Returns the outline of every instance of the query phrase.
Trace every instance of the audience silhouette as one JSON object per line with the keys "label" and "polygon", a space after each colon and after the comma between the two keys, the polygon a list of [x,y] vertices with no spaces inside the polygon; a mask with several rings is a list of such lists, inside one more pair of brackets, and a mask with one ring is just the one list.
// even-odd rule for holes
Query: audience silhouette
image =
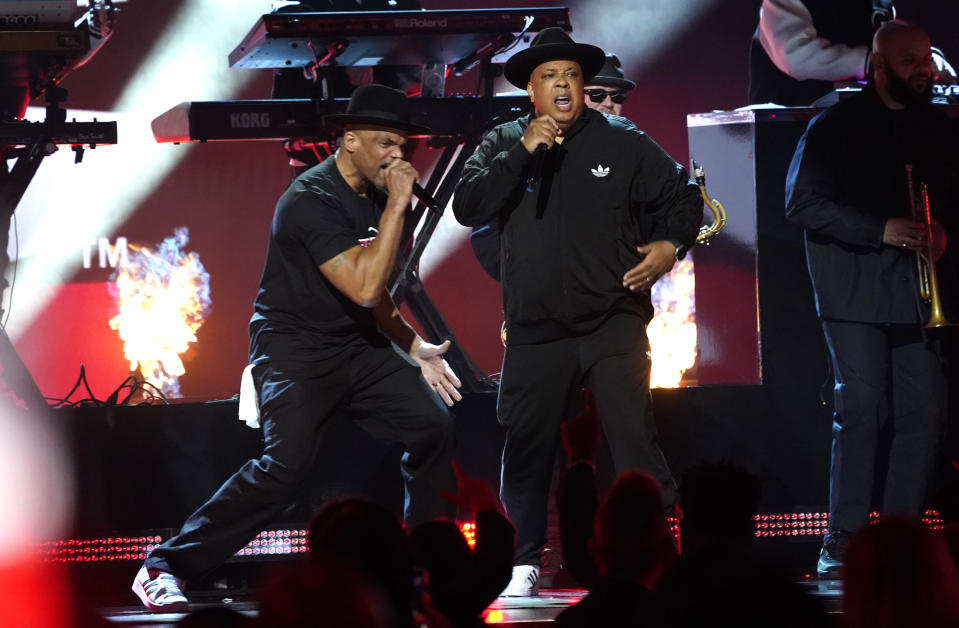
{"label": "audience silhouette", "polygon": [[467,475],[459,463],[453,462],[459,490],[456,495],[444,494],[445,498],[457,505],[461,513],[475,513],[475,546],[471,549],[459,526],[454,521],[438,520],[421,524],[410,534],[416,564],[426,571],[430,604],[445,617],[453,628],[485,625],[479,616],[497,597],[511,578],[515,531],[511,523],[502,513],[502,505],[492,488],[481,480]]}
{"label": "audience silhouette", "polygon": [[[591,391],[586,390],[584,411],[563,425],[562,438],[570,464],[559,485],[557,496],[564,563],[571,576],[588,589],[588,595],[555,618],[557,628],[606,626],[680,628],[716,625],[801,627],[838,625],[842,628],[928,628],[959,625],[959,523],[934,532],[919,520],[887,516],[851,538],[842,572],[843,613],[833,622],[818,602],[778,568],[756,557],[752,548],[762,484],[756,475],[730,461],[704,462],[685,470],[679,484],[679,544],[669,529],[662,487],[653,476],[639,470],[622,473],[604,498],[599,498],[593,465],[600,438],[600,425]],[[200,609],[183,618],[178,625],[193,628],[291,627],[308,626],[375,628],[477,628],[484,625],[483,613],[511,578],[515,531],[492,487],[454,463],[459,492],[442,496],[475,520],[475,548],[471,548],[458,523],[446,519],[423,523],[407,534],[398,518],[386,508],[357,498],[330,502],[316,513],[309,525],[309,559],[274,568],[259,593],[259,614],[254,619],[227,607]]]}
{"label": "audience silhouette", "polygon": [[682,628],[712,624],[754,627],[774,625],[803,627],[829,625],[822,606],[780,570],[756,558],[752,550],[755,533],[754,517],[757,512],[761,488],[760,480],[747,470],[727,461],[701,463],[689,468],[681,477],[679,488],[680,533],[682,556],[664,580],[660,590],[668,628]]}
{"label": "audience silhouette", "polygon": [[842,571],[843,589],[843,612],[841,622],[842,628],[927,628],[946,626],[959,626],[959,574],[943,534],[929,529],[919,520],[889,516],[862,530],[850,539]]}
{"label": "audience silhouette", "polygon": [[413,557],[407,536],[398,518],[386,508],[361,499],[349,498],[331,502],[320,509],[309,524],[309,541],[310,557],[320,564],[336,564],[352,567],[360,577],[368,579],[375,586],[381,588],[389,600],[399,626],[406,626],[413,618]]}
{"label": "audience silhouette", "polygon": [[571,466],[561,481],[557,496],[564,560],[570,575],[589,588],[589,594],[578,603],[562,612],[556,619],[557,627],[600,626],[661,626],[663,621],[660,604],[653,592],[664,572],[675,558],[675,548],[668,530],[662,488],[657,480],[645,472],[629,471],[621,474],[605,499],[597,505],[598,500],[592,463],[599,443],[599,424],[592,392],[586,389],[584,410],[562,426],[562,438]]}

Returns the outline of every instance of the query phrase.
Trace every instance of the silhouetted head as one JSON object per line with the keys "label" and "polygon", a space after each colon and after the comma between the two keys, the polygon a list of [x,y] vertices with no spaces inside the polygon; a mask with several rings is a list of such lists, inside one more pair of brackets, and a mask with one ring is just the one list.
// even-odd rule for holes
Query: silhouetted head
{"label": "silhouetted head", "polygon": [[398,518],[384,507],[359,499],[344,499],[328,503],[314,515],[309,527],[309,541],[310,555],[313,560],[323,562],[334,562],[351,565],[359,572],[382,586],[386,591],[400,615],[409,617],[412,605],[413,562],[407,536]]}
{"label": "silhouetted head", "polygon": [[695,552],[703,548],[717,545],[734,545],[744,547],[751,545],[755,535],[755,518],[761,491],[761,482],[759,478],[742,467],[726,461],[698,463],[682,474],[679,486],[680,536],[683,553]]}
{"label": "silhouetted head", "polygon": [[306,626],[322,626],[326,628],[404,628],[409,625],[411,614],[398,615],[390,597],[381,585],[349,563],[321,560],[279,565],[271,570],[259,592],[259,613],[254,626],[265,628],[300,628]]}
{"label": "silhouetted head", "polygon": [[593,536],[590,540],[590,548],[601,574],[605,576],[645,582],[651,578],[655,579],[674,554],[672,541],[667,526],[661,484],[649,474],[639,471],[629,471],[620,475],[609,493],[599,506],[594,522]]}
{"label": "silhouetted head", "polygon": [[436,520],[421,524],[414,529],[410,535],[415,563],[427,571],[428,576],[430,605],[448,617],[458,619],[477,616],[495,597],[474,605],[472,595],[463,595],[472,580],[473,556],[466,539],[456,523],[448,520]]}
{"label": "silhouetted head", "polygon": [[844,597],[843,624],[849,628],[891,628],[905,626],[916,628],[959,625],[959,574],[942,534],[930,530],[918,520],[896,517],[883,517],[881,521],[864,529],[851,538],[847,547],[842,572]]}

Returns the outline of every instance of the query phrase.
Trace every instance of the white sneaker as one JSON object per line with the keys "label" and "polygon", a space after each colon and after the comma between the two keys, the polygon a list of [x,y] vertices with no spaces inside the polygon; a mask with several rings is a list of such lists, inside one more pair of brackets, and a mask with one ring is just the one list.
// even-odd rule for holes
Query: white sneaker
{"label": "white sneaker", "polygon": [[146,608],[152,611],[167,612],[188,612],[188,601],[182,591],[185,581],[174,576],[170,573],[156,570],[148,570],[144,565],[136,575],[132,588],[133,592],[138,596]]}
{"label": "white sneaker", "polygon": [[529,565],[519,565],[513,567],[511,581],[504,590],[500,593],[500,597],[530,597],[538,595],[538,586],[540,570],[539,566]]}

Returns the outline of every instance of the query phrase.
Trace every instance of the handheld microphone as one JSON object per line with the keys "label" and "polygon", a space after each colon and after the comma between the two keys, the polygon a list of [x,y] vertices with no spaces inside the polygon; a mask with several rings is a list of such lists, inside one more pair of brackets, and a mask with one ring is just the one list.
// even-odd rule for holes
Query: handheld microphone
{"label": "handheld microphone", "polygon": [[412,187],[413,194],[432,212],[442,215],[443,210],[438,203],[418,182],[414,181]]}
{"label": "handheld microphone", "polygon": [[543,165],[545,160],[545,154],[547,150],[547,146],[541,143],[537,146],[532,155],[528,173],[526,192],[532,193],[534,191],[536,184],[542,176]]}

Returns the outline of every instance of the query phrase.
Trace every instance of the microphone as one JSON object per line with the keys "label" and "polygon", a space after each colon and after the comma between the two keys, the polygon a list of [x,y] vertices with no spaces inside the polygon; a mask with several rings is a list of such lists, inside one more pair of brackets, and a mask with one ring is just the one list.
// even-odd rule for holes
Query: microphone
{"label": "microphone", "polygon": [[532,155],[528,173],[526,192],[532,193],[537,183],[541,177],[547,149],[546,145],[541,143],[537,146]]}
{"label": "microphone", "polygon": [[431,211],[442,216],[443,210],[438,203],[418,182],[414,181],[412,185],[412,190],[414,195]]}

